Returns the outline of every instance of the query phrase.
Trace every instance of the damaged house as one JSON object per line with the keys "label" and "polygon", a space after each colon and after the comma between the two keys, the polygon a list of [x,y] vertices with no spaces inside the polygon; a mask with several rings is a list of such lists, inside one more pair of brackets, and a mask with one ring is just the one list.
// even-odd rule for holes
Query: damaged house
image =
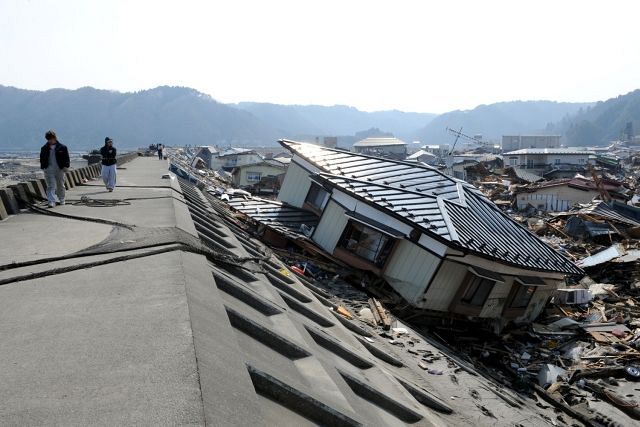
{"label": "damaged house", "polygon": [[598,197],[604,197],[625,202],[630,199],[629,189],[625,187],[624,183],[604,178],[600,180],[600,187],[594,180],[579,175],[571,179],[565,179],[543,182],[539,184],[521,187],[516,190],[516,201],[518,210],[523,210],[530,206],[538,210],[550,212],[557,212],[571,209],[575,204],[588,203]]}
{"label": "damaged house", "polygon": [[293,156],[278,198],[287,205],[304,209],[317,215],[318,222],[310,237],[318,246],[353,267],[371,272],[381,277],[411,305],[435,316],[485,320],[496,329],[500,329],[510,321],[527,322],[536,318],[552,294],[563,282],[566,274],[580,274],[581,270],[504,214],[472,185],[448,176],[431,167],[409,162],[381,158],[281,139],[281,144],[292,152]]}

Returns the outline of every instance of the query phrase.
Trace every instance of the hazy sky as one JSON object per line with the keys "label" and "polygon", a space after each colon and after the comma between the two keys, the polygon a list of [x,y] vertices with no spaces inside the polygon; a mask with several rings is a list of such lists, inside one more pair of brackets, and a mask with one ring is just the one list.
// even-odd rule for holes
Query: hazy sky
{"label": "hazy sky", "polygon": [[256,101],[292,104],[349,104],[368,111],[388,109],[439,113],[498,101],[540,99],[567,101],[602,100],[640,87],[640,1],[490,1],[385,1],[363,0],[282,1],[276,0],[180,1],[0,0],[0,84],[32,89],[93,87],[123,91],[146,89],[160,85],[189,86],[209,94],[221,102]]}

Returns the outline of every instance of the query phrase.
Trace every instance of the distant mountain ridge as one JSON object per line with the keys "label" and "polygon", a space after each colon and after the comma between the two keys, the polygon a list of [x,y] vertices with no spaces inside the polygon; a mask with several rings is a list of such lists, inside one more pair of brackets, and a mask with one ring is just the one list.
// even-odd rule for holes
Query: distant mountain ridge
{"label": "distant mountain ridge", "polygon": [[502,135],[539,133],[544,134],[552,133],[558,129],[555,123],[567,118],[592,105],[591,103],[563,103],[551,101],[511,101],[479,106],[471,110],[457,110],[439,115],[415,134],[415,138],[427,144],[453,143],[453,137],[446,132],[447,127],[458,129],[462,127],[464,133],[472,135],[481,134],[484,140],[493,140],[500,141]]}
{"label": "distant mountain ridge", "polygon": [[102,146],[105,136],[112,137],[120,148],[136,148],[160,141],[166,144],[193,144],[197,145],[233,143],[240,145],[259,145],[275,140],[280,136],[275,130],[249,113],[219,103],[209,96],[190,88],[165,86],[132,93],[123,93],[96,89],[88,87],[75,90],[53,89],[41,92],[0,86],[0,148],[24,149],[40,145],[44,142],[44,131],[50,128],[55,129],[62,141],[76,149],[88,149]]}
{"label": "distant mountain ridge", "polygon": [[[61,140],[75,150],[85,150],[101,147],[105,136],[113,137],[119,148],[136,148],[159,142],[171,145],[274,146],[279,138],[310,138],[318,136],[339,136],[346,149],[359,138],[376,134],[392,134],[408,142],[417,140],[424,144],[452,142],[452,137],[445,132],[446,127],[460,128],[467,134],[482,134],[485,140],[498,139],[504,134],[547,133],[566,133],[569,143],[580,139],[585,144],[606,139],[620,131],[621,123],[632,120],[637,130],[640,107],[640,90],[602,103],[563,103],[548,101],[519,101],[482,105],[467,111],[453,111],[439,115],[396,111],[364,112],[349,106],[288,105],[248,102],[225,104],[218,102],[210,96],[191,88],[163,86],[143,91],[124,93],[84,87],[76,90],[54,89],[43,91],[24,90],[0,85],[0,150],[37,149],[44,141],[43,132],[50,128],[57,130]],[[593,135],[585,139],[584,134]]]}
{"label": "distant mountain ridge", "polygon": [[555,124],[553,131],[566,135],[567,145],[581,146],[604,145],[613,140],[622,139],[627,123],[631,121],[635,136],[640,134],[640,90],[635,90],[624,95],[598,102],[590,107],[582,109],[574,115]]}
{"label": "distant mountain ridge", "polygon": [[377,128],[385,132],[390,132],[401,139],[412,140],[416,130],[426,125],[438,115],[427,113],[404,112],[397,110],[370,112],[363,112],[353,107],[342,105],[329,106],[309,105],[283,105],[267,103],[242,102],[233,105],[240,109],[250,112],[264,122],[269,124],[290,138],[318,135],[327,136],[340,136],[353,135],[366,129]]}

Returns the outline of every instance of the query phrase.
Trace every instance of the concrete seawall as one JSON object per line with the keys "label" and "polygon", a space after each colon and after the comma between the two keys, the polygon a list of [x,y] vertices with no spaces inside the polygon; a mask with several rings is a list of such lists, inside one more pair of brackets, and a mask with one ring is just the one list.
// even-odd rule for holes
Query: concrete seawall
{"label": "concrete seawall", "polygon": [[[25,202],[32,203],[37,201],[37,198],[46,198],[46,181],[42,178],[11,185],[5,188],[0,188],[0,220],[4,220],[10,215],[18,214],[20,210],[26,208]],[[92,179],[99,177],[101,173],[101,164],[94,164],[78,168],[69,169],[65,177],[65,186],[67,190],[83,184]],[[118,165],[120,166],[140,156],[139,152],[129,152],[118,157]]]}

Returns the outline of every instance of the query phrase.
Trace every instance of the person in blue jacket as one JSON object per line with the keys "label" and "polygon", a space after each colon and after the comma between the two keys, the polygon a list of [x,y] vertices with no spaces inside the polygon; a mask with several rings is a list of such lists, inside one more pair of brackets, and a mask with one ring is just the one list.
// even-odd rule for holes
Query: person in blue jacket
{"label": "person in blue jacket", "polygon": [[40,165],[44,172],[47,189],[46,191],[49,208],[53,208],[57,203],[61,205],[65,205],[65,193],[64,176],[70,166],[70,162],[69,153],[67,147],[58,141],[56,134],[52,129],[45,133],[46,144],[41,147],[40,156]]}

